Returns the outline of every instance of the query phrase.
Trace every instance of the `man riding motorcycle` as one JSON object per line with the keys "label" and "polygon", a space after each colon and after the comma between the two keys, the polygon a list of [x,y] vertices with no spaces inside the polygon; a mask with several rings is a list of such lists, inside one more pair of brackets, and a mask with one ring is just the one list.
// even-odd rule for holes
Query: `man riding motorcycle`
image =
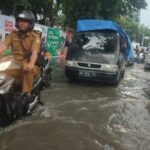
{"label": "man riding motorcycle", "polygon": [[23,11],[16,19],[16,26],[18,30],[19,31],[14,31],[9,34],[8,36],[0,46],[0,54],[1,54],[9,47],[13,48],[12,49],[12,53],[16,62],[21,65],[21,71],[17,71],[17,70],[7,72],[7,70],[5,73],[15,77],[15,78],[23,80],[22,81],[22,92],[27,94],[27,96],[30,96],[31,94],[33,82],[34,78],[38,77],[40,73],[40,71],[39,67],[35,65],[38,55],[38,53],[40,49],[40,38],[34,34],[32,30],[33,30],[35,23],[35,18],[31,11]]}

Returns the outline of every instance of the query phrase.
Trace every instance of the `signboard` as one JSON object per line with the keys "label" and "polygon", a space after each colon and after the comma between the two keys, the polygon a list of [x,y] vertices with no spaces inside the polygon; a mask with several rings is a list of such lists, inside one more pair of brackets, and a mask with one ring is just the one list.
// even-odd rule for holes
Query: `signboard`
{"label": "signboard", "polygon": [[15,29],[15,18],[3,15],[0,15],[0,44],[2,42],[9,33]]}
{"label": "signboard", "polygon": [[13,29],[13,22],[8,20],[6,20],[5,23],[5,32],[11,32]]}
{"label": "signboard", "polygon": [[52,56],[56,56],[57,55],[57,51],[60,47],[60,45],[62,41],[61,37],[60,36],[60,30],[53,28],[48,28],[47,35],[46,43],[48,50],[52,55]]}

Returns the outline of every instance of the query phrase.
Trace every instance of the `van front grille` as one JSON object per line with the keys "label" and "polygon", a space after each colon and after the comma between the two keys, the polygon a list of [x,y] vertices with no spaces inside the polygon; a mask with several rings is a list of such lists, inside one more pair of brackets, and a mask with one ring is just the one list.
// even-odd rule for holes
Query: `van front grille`
{"label": "van front grille", "polygon": [[86,63],[78,62],[78,66],[83,67],[88,67],[88,63]]}
{"label": "van front grille", "polygon": [[80,67],[89,68],[93,69],[91,68],[96,69],[100,69],[101,67],[101,65],[99,64],[88,63],[82,62],[78,62],[78,66]]}
{"label": "van front grille", "polygon": [[91,68],[98,68],[96,69],[101,68],[101,65],[97,64],[91,64]]}

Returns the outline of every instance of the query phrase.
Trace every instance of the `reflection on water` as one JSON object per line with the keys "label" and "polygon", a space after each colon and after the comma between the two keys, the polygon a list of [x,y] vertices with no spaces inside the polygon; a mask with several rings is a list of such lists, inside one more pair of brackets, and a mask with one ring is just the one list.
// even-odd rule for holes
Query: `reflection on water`
{"label": "reflection on water", "polygon": [[85,83],[80,82],[72,84],[65,78],[62,65],[57,65],[56,69],[54,69],[53,77],[53,85],[42,93],[42,98],[46,105],[37,107],[32,116],[28,117],[23,120],[19,120],[9,127],[5,129],[1,129],[0,142],[0,150],[77,150],[146,150],[150,149],[150,109],[150,93],[149,84],[150,79],[149,72],[144,72],[142,65],[136,65],[132,68],[127,68],[125,76],[118,87],[106,86],[94,83]]}

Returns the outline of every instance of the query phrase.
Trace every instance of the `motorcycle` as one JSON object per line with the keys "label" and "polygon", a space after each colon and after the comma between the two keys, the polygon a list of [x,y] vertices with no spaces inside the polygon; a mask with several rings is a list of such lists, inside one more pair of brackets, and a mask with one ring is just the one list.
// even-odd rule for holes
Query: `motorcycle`
{"label": "motorcycle", "polygon": [[20,81],[14,77],[4,72],[10,72],[14,70],[19,70],[21,69],[21,65],[16,62],[13,56],[6,56],[8,57],[4,57],[0,58],[0,120],[2,120],[2,119],[11,121],[17,119],[18,119],[31,114],[33,109],[37,104],[38,103],[42,105],[44,104],[41,101],[41,90],[45,87],[49,87],[51,83],[51,74],[52,70],[49,65],[49,60],[45,60],[43,57],[42,64],[44,65],[40,66],[40,76],[36,79],[34,80],[31,96],[28,96],[20,91],[21,87]]}

